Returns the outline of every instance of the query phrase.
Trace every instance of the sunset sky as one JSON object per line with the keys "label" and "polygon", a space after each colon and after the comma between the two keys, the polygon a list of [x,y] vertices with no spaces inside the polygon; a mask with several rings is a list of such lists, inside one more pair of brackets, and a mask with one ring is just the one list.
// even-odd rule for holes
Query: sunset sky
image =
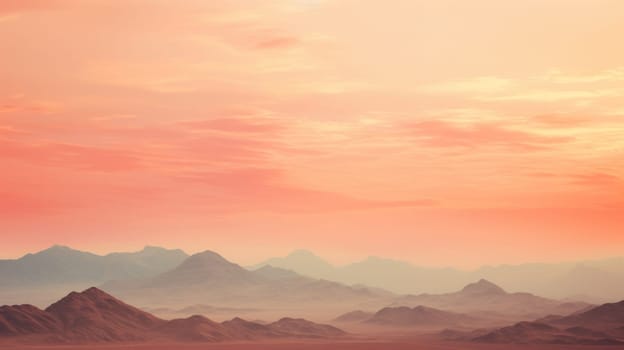
{"label": "sunset sky", "polygon": [[95,252],[136,250],[147,244],[186,249],[190,254],[208,248],[245,265],[305,247],[338,264],[372,255],[406,260],[420,265],[470,267],[486,264],[556,261],[624,255],[624,1],[616,0],[454,0],[209,0],[2,0],[0,10],[0,258],[13,258],[57,243]]}

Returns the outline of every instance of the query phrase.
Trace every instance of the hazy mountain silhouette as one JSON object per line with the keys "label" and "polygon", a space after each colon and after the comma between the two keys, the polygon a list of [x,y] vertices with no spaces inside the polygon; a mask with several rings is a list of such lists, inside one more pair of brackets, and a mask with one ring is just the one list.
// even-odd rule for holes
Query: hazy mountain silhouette
{"label": "hazy mountain silhouette", "polygon": [[484,279],[482,279],[474,283],[468,284],[458,292],[443,294],[431,294],[409,295],[397,298],[393,305],[400,306],[427,306],[444,310],[452,310],[456,312],[489,314],[491,316],[495,314],[512,317],[510,319],[533,319],[551,314],[566,314],[586,308],[589,304],[581,302],[563,302],[541,297],[528,293],[508,293],[497,285]]}
{"label": "hazy mountain silhouette", "polygon": [[[298,250],[283,258],[274,258],[256,266],[254,270],[266,265],[292,271],[308,277],[347,284],[381,288],[403,294],[433,293],[440,294],[459,289],[471,281],[484,278],[513,291],[523,291],[555,298],[572,297],[576,300],[584,300],[596,303],[610,301],[624,295],[624,258],[554,264],[530,264],[489,266],[470,271],[464,271],[451,268],[430,268],[418,267],[403,261],[373,257],[343,266],[333,266],[308,250]],[[0,296],[5,300],[11,300],[15,293],[5,293],[17,289],[28,294],[35,301],[36,290],[28,287],[45,288],[49,286],[62,286],[61,290],[103,283],[110,280],[140,280],[168,271],[179,265],[188,256],[180,250],[170,250],[154,247],[147,247],[140,252],[126,253],[113,253],[102,256],[61,246],[55,246],[48,249],[13,260],[0,260],[0,279],[5,282],[0,285]]]}
{"label": "hazy mountain silhouette", "polygon": [[412,308],[406,307],[387,307],[380,310],[364,322],[387,326],[408,326],[445,327],[460,326],[466,324],[474,324],[476,319],[468,315],[445,311],[423,306],[417,306]]}
{"label": "hazy mountain silhouette", "polygon": [[184,260],[180,265],[171,270],[158,275],[147,282],[145,286],[150,287],[176,287],[181,284],[187,286],[199,284],[210,284],[214,286],[228,286],[251,283],[257,279],[253,273],[235,264],[228,261],[215,252],[209,251],[204,251],[193,255]]}
{"label": "hazy mountain silhouette", "polygon": [[188,318],[169,321],[156,329],[160,333],[179,341],[208,342],[235,340],[250,340],[284,338],[335,338],[347,334],[338,328],[328,325],[319,324],[302,319],[283,318],[278,321],[264,325],[259,323],[247,321],[237,317],[231,320],[219,323],[202,316],[196,315]]}
{"label": "hazy mountain silhouette", "polygon": [[9,306],[0,307],[0,337],[10,337],[15,340],[23,339],[31,343],[80,343],[166,340],[171,341],[192,341],[209,342],[231,340],[251,340],[273,338],[326,338],[342,336],[345,332],[332,326],[313,323],[308,320],[284,318],[267,325],[246,321],[238,318],[220,323],[198,315],[187,318],[168,321],[156,317],[123,302],[96,288],[92,287],[82,292],[73,292],[44,310],[29,305]]}
{"label": "hazy mountain silhouette", "polygon": [[333,266],[312,252],[299,250],[285,257],[269,259],[253,268],[268,265],[288,269],[307,276],[326,279],[347,284],[362,284],[386,289],[396,293],[405,294],[428,293],[447,293],[460,288],[471,281],[484,278],[502,286],[511,291],[524,291],[553,298],[569,298],[580,299],[591,302],[603,302],[619,298],[624,292],[624,258],[617,258],[587,261],[560,263],[531,263],[515,265],[486,266],[470,271],[451,268],[438,268],[420,267],[403,261],[376,257],[370,257],[361,261],[342,266]]}
{"label": "hazy mountain silhouette", "polygon": [[608,303],[595,307],[583,312],[573,314],[563,317],[553,317],[549,318],[548,322],[556,325],[581,326],[596,329],[615,328],[624,326],[624,300],[616,303]]}
{"label": "hazy mountain silhouette", "polygon": [[605,332],[594,331],[581,327],[573,327],[565,329],[561,329],[548,324],[536,322],[520,322],[513,325],[494,330],[483,335],[478,336],[471,339],[474,342],[516,344],[556,344],[579,345],[624,345],[624,341],[622,341],[616,336],[611,335]]}
{"label": "hazy mountain silhouette", "polygon": [[293,271],[281,268],[270,266],[272,265],[265,265],[253,271],[256,275],[269,280],[280,280],[298,278],[303,277],[297,273]]}
{"label": "hazy mountain silhouette", "polygon": [[431,307],[419,305],[414,307],[401,306],[391,307],[384,307],[375,312],[367,312],[359,310],[345,313],[335,318],[333,322],[339,323],[345,325],[363,327],[370,330],[371,326],[397,327],[415,330],[427,330],[458,327],[464,329],[472,329],[484,327],[494,327],[509,324],[493,316],[486,313],[478,313],[470,314],[438,309]]}
{"label": "hazy mountain silhouette", "polygon": [[[245,320],[238,317],[232,319],[221,323],[240,338],[246,339],[261,338],[273,338],[282,336],[288,334],[275,329],[268,324],[262,324]],[[308,337],[316,337],[319,335],[315,333],[308,333]]]}
{"label": "hazy mountain silhouette", "polygon": [[255,270],[266,265],[269,265],[277,268],[281,268],[294,271],[300,274],[314,278],[334,279],[335,267],[308,250],[301,249],[294,251],[285,257],[271,258],[250,268]]}
{"label": "hazy mountain silhouette", "polygon": [[624,292],[624,257],[598,260],[561,263],[542,263],[511,265],[503,265],[492,267],[483,267],[475,271],[476,274],[504,286],[510,290],[525,291],[553,298],[568,298],[596,303],[602,303],[620,299]]}
{"label": "hazy mountain silhouette", "polygon": [[200,314],[217,316],[220,318],[227,317],[234,315],[252,314],[261,311],[260,309],[252,308],[222,307],[202,304],[196,304],[180,308],[156,307],[144,307],[143,310],[164,318],[174,318],[187,317]]}
{"label": "hazy mountain silhouette", "polygon": [[330,325],[319,324],[299,318],[283,318],[275,322],[268,325],[271,329],[288,334],[300,337],[309,337],[311,336],[321,338],[328,338],[341,336],[345,334],[345,332],[337,328]]}
{"label": "hazy mountain silhouette", "polygon": [[441,333],[441,337],[457,340],[469,340],[474,342],[527,344],[531,343],[540,344],[598,345],[624,345],[624,301],[616,303],[610,303],[591,308],[585,311],[573,313],[567,316],[550,316],[534,321],[524,321],[508,326],[502,327],[487,331],[480,330],[476,331],[464,332],[447,330]]}
{"label": "hazy mountain silhouette", "polygon": [[135,278],[152,276],[175,267],[188,257],[182,250],[171,250],[155,247],[145,247],[142,251],[130,253],[113,253],[102,256],[57,245],[34,254],[28,254],[19,259],[11,260],[0,260],[0,278],[3,282],[4,288],[27,287],[39,287],[71,283],[78,283],[97,284],[112,279]]}
{"label": "hazy mountain silhouette", "polygon": [[284,257],[271,258],[250,268],[255,269],[267,265],[294,271],[300,274],[314,278],[325,279],[347,284],[360,284],[389,290],[398,293],[408,293],[421,290],[425,284],[429,287],[429,291],[440,292],[459,287],[471,278],[462,278],[462,273],[458,270],[443,268],[420,268],[399,260],[386,259],[372,256],[362,261],[356,262],[343,266],[334,266],[308,250],[297,250]]}
{"label": "hazy mountain silhouette", "polygon": [[196,315],[188,318],[172,320],[155,329],[161,334],[174,339],[174,340],[186,342],[190,341],[195,342],[211,342],[229,340],[233,338],[233,335],[229,334],[228,328],[221,324],[213,321],[203,316]]}
{"label": "hazy mountain silhouette", "polygon": [[339,323],[349,323],[360,322],[365,321],[371,318],[374,314],[375,313],[360,310],[356,310],[354,311],[348,312],[341,315],[335,318],[333,321]]}
{"label": "hazy mountain silhouette", "polygon": [[133,280],[113,281],[105,284],[101,287],[130,300],[145,304],[186,306],[194,304],[209,304],[223,307],[250,308],[308,308],[313,304],[325,307],[340,304],[345,307],[371,302],[378,307],[388,302],[395,296],[390,293],[362,287],[347,286],[336,282],[305,277],[294,272],[278,268],[267,266],[251,271],[229,261],[214,252],[207,251],[191,256],[175,268],[151,278]]}
{"label": "hazy mountain silhouette", "polygon": [[473,296],[478,297],[483,296],[487,297],[494,296],[501,296],[507,294],[505,290],[491,282],[484,279],[482,279],[476,282],[467,285],[458,293],[465,296]]}
{"label": "hazy mountain silhouette", "polygon": [[563,333],[559,329],[544,323],[532,322],[519,322],[519,323],[492,331],[484,335],[475,338],[472,340],[477,342],[498,343],[531,343],[538,342],[555,343],[557,336]]}
{"label": "hazy mountain silhouette", "polygon": [[[539,318],[550,314],[563,315],[580,310],[590,304],[574,302],[561,302],[525,293],[508,293],[497,285],[484,279],[472,283],[453,293],[408,295],[399,297],[385,290],[362,285],[347,285],[325,279],[310,278],[284,268],[266,265],[251,271],[227,260],[215,252],[207,251],[188,257],[181,251],[150,247],[135,253],[114,253],[103,256],[77,251],[66,247],[56,246],[44,251],[15,260],[5,260],[0,263],[0,275],[6,282],[0,290],[9,291],[13,300],[22,293],[35,293],[45,286],[73,282],[88,283],[87,280],[96,280],[105,290],[113,292],[127,300],[146,306],[176,310],[194,305],[216,305],[223,310],[275,309],[304,307],[317,310],[311,305],[321,306],[329,311],[326,316],[359,308],[374,310],[387,306],[423,306],[463,313],[489,313],[488,317],[498,314],[503,319],[509,321]],[[332,269],[357,276],[359,270],[363,274],[393,276],[395,270],[400,278],[406,279],[408,274],[415,271],[410,265],[399,261],[371,257],[362,262]],[[310,252],[298,251],[283,259],[281,263],[294,261],[307,266],[332,266]],[[18,292],[11,292],[13,288],[23,288]],[[237,315],[223,312],[225,316]]]}

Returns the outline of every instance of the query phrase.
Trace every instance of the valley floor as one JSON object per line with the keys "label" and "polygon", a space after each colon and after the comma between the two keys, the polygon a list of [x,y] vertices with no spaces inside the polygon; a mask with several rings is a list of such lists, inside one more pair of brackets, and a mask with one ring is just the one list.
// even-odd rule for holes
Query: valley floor
{"label": "valley floor", "polygon": [[618,347],[610,346],[532,345],[488,344],[480,344],[460,342],[438,341],[423,339],[411,339],[398,341],[348,341],[338,342],[316,341],[265,342],[245,343],[221,343],[199,344],[180,343],[164,344],[151,344],[81,345],[28,346],[5,343],[0,343],[0,349],[25,350],[85,350],[89,349],[104,350],[209,350],[289,350],[293,349],[310,350],[323,350],[327,349],[336,350],[433,350],[551,350],[577,349],[582,350],[614,349]]}

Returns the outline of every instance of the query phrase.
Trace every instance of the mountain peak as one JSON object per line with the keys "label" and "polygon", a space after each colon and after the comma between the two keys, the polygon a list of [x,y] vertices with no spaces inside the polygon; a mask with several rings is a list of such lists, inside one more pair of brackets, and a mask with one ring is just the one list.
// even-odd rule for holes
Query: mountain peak
{"label": "mountain peak", "polygon": [[212,251],[207,250],[203,252],[197,253],[189,257],[180,264],[175,270],[185,270],[202,271],[209,270],[214,271],[222,269],[237,269],[235,270],[242,269],[239,266],[227,260],[217,253]]}
{"label": "mountain peak", "polygon": [[302,275],[315,278],[325,278],[333,273],[334,268],[330,263],[308,250],[301,249],[293,251],[286,256],[270,258],[254,266],[256,268],[268,265],[293,271]]}
{"label": "mountain peak", "polygon": [[604,323],[621,324],[624,320],[624,301],[619,301],[621,302],[609,303],[600,305],[582,313],[565,317],[564,320],[570,319],[576,321],[581,320],[583,324],[595,324]]}
{"label": "mountain peak", "polygon": [[38,259],[55,258],[53,259],[63,258],[87,257],[86,256],[92,257],[97,256],[93,254],[81,251],[72,248],[68,246],[60,245],[53,245],[46,249],[39,251],[35,253],[29,253],[21,258],[34,259],[32,258]]}
{"label": "mountain peak", "polygon": [[148,313],[142,311],[121,301],[97,288],[92,287],[80,292],[72,292],[65,297],[46,308],[45,311],[57,318],[67,327],[75,327],[83,329],[93,338],[108,337],[113,333],[120,333],[114,337],[124,338],[123,334],[129,329],[147,328],[163,322],[163,321]]}
{"label": "mountain peak", "polygon": [[[278,267],[290,268],[290,266],[281,266],[280,262],[289,262],[285,265],[296,265],[301,267],[306,266],[310,267],[315,266],[318,268],[327,268],[331,266],[328,262],[314,253],[308,250],[303,249],[299,249],[292,252],[283,258],[277,258],[277,263]],[[271,259],[266,263],[274,263],[276,259]]]}
{"label": "mountain peak", "polygon": [[253,272],[244,269],[238,265],[227,260],[217,253],[210,251],[205,251],[193,255],[187,258],[178,266],[174,269],[156,276],[146,283],[150,286],[174,285],[178,286],[183,285],[192,285],[209,283],[215,283],[219,281],[227,283],[246,283],[253,280]]}
{"label": "mountain peak", "polygon": [[68,246],[58,244],[54,244],[56,245],[53,245],[47,249],[45,250],[63,250],[67,251],[68,250],[73,250]]}
{"label": "mountain peak", "polygon": [[288,257],[293,258],[291,257],[303,258],[307,258],[320,259],[317,255],[310,251],[305,249],[297,249],[288,254]]}
{"label": "mountain peak", "polygon": [[57,245],[53,245],[48,248],[43,250],[36,253],[35,254],[57,253],[72,252],[78,252],[68,246],[62,245],[55,244]]}
{"label": "mountain peak", "polygon": [[499,295],[506,294],[506,291],[497,285],[485,279],[480,279],[479,281],[466,285],[461,291],[461,293],[466,294],[472,294],[493,295]]}
{"label": "mountain peak", "polygon": [[209,250],[208,250],[192,255],[182,264],[184,265],[203,265],[208,263],[231,264],[231,263],[217,253]]}
{"label": "mountain peak", "polygon": [[81,292],[73,291],[63,298],[51,306],[47,309],[54,309],[59,307],[62,305],[66,305],[86,302],[88,301],[115,300],[115,298],[101,290],[95,287],[91,287]]}
{"label": "mountain peak", "polygon": [[257,269],[253,270],[253,273],[257,275],[262,277],[276,280],[280,279],[300,277],[297,273],[291,270],[286,269],[272,266],[273,265],[265,265]]}
{"label": "mountain peak", "polygon": [[80,294],[91,297],[100,298],[113,298],[113,297],[100,289],[95,287],[91,287],[81,292]]}
{"label": "mountain peak", "polygon": [[147,245],[143,248],[142,252],[158,252],[167,251],[167,249],[162,247]]}

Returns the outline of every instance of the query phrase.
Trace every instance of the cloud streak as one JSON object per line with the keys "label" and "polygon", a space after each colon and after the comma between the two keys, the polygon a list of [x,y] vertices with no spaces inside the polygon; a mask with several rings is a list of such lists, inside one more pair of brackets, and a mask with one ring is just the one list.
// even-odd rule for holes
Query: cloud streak
{"label": "cloud streak", "polygon": [[420,142],[426,145],[436,147],[455,147],[474,148],[491,146],[492,147],[500,147],[517,150],[524,150],[528,151],[548,148],[553,145],[568,142],[573,139],[569,137],[565,137],[545,136],[534,133],[510,129],[495,123],[478,123],[467,125],[460,125],[438,120],[432,120],[408,124],[403,126],[405,132]]}

